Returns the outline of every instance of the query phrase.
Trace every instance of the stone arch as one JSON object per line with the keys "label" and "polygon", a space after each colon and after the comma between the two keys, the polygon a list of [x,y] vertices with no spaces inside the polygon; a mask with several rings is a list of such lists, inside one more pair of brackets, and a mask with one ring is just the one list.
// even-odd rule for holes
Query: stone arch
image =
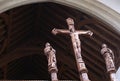
{"label": "stone arch", "polygon": [[85,13],[87,13],[93,16],[98,18],[99,19],[112,27],[112,29],[119,33],[120,33],[120,26],[119,28],[120,24],[120,14],[119,14],[110,8],[97,1],[93,0],[83,0],[85,1],[81,0],[74,0],[76,1],[68,0],[63,0],[65,1],[59,0],[18,0],[20,1],[14,0],[11,1],[7,0],[3,0],[1,1],[0,2],[0,13],[4,12],[12,8],[20,6],[34,3],[47,2],[51,2],[60,4],[69,6],[81,11]]}

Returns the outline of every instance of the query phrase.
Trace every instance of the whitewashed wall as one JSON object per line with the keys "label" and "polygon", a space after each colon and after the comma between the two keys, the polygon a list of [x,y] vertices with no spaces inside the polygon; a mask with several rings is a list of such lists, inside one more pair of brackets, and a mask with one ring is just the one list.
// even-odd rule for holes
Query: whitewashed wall
{"label": "whitewashed wall", "polygon": [[117,79],[120,81],[120,68],[119,68],[116,74]]}
{"label": "whitewashed wall", "polygon": [[108,6],[114,10],[120,13],[120,0],[97,0],[104,4]]}

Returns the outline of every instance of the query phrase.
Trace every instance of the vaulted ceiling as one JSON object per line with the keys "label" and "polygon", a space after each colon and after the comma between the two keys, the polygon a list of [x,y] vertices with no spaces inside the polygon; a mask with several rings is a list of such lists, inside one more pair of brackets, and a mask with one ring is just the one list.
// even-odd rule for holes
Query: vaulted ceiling
{"label": "vaulted ceiling", "polygon": [[50,79],[50,74],[48,73],[47,60],[47,59],[43,52],[45,45],[46,42],[52,43],[51,44],[56,51],[57,64],[59,72],[58,73],[58,77],[61,81],[62,79],[73,80],[79,80],[78,73],[75,60],[73,51],[72,46],[69,35],[58,35],[54,36],[50,31],[54,28],[68,29],[67,24],[65,20],[69,17],[73,18],[75,22],[75,26],[77,30],[90,30],[94,33],[92,37],[82,36],[80,36],[82,48],[82,55],[88,70],[89,78],[90,76],[91,81],[99,81],[103,80],[105,81],[109,81],[108,76],[105,65],[104,59],[100,53],[102,43],[107,43],[108,47],[112,49],[115,55],[115,60],[116,70],[120,65],[120,42],[119,44],[120,39],[120,35],[114,31],[114,29],[100,20],[87,14],[69,7],[53,3],[39,3],[37,4],[32,4],[19,7],[9,10],[1,14],[0,15],[0,68],[1,66],[0,73],[0,79],[39,79],[46,80]]}

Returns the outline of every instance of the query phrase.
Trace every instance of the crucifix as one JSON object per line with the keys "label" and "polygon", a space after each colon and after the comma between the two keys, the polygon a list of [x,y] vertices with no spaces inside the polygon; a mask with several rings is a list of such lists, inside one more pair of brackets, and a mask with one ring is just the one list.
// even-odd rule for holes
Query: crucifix
{"label": "crucifix", "polygon": [[115,74],[116,76],[115,72],[116,74],[116,71],[114,63],[114,55],[111,49],[108,48],[106,44],[102,44],[101,54],[102,54],[105,60],[106,66],[107,71],[110,76],[111,81],[119,81],[117,80]]}
{"label": "crucifix", "polygon": [[79,35],[85,34],[86,35],[92,36],[93,32],[92,32],[88,30],[89,31],[78,30],[80,31],[76,30],[75,31],[74,22],[72,18],[67,18],[69,19],[66,19],[67,24],[69,28],[69,30],[61,29],[57,29],[55,27],[52,31],[52,32],[54,35],[59,34],[69,34],[71,37],[73,48],[74,52],[77,65],[78,70],[79,72],[79,76],[81,81],[90,81],[88,77],[87,72],[88,72],[84,62],[81,55],[81,43],[79,37]]}
{"label": "crucifix", "polygon": [[56,55],[55,57],[56,52],[52,47],[50,44],[51,43],[46,43],[45,47],[44,52],[47,57],[48,61],[48,70],[51,75],[51,81],[58,81],[57,74],[58,71],[57,66]]}

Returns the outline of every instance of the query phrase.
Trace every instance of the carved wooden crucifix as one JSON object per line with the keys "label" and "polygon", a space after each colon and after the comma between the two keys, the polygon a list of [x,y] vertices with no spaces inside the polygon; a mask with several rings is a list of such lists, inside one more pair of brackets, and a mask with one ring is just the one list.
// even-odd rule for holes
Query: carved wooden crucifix
{"label": "carved wooden crucifix", "polygon": [[61,29],[55,29],[55,27],[52,31],[52,32],[54,35],[59,34],[70,34],[72,42],[74,52],[77,65],[79,73],[79,74],[81,81],[90,81],[87,74],[87,69],[81,55],[81,43],[79,37],[79,35],[85,34],[86,35],[92,36],[93,32],[89,31],[84,31],[82,30],[76,31],[74,27],[74,22],[72,18],[68,18],[67,20],[66,18],[67,25],[68,23],[69,30]]}

